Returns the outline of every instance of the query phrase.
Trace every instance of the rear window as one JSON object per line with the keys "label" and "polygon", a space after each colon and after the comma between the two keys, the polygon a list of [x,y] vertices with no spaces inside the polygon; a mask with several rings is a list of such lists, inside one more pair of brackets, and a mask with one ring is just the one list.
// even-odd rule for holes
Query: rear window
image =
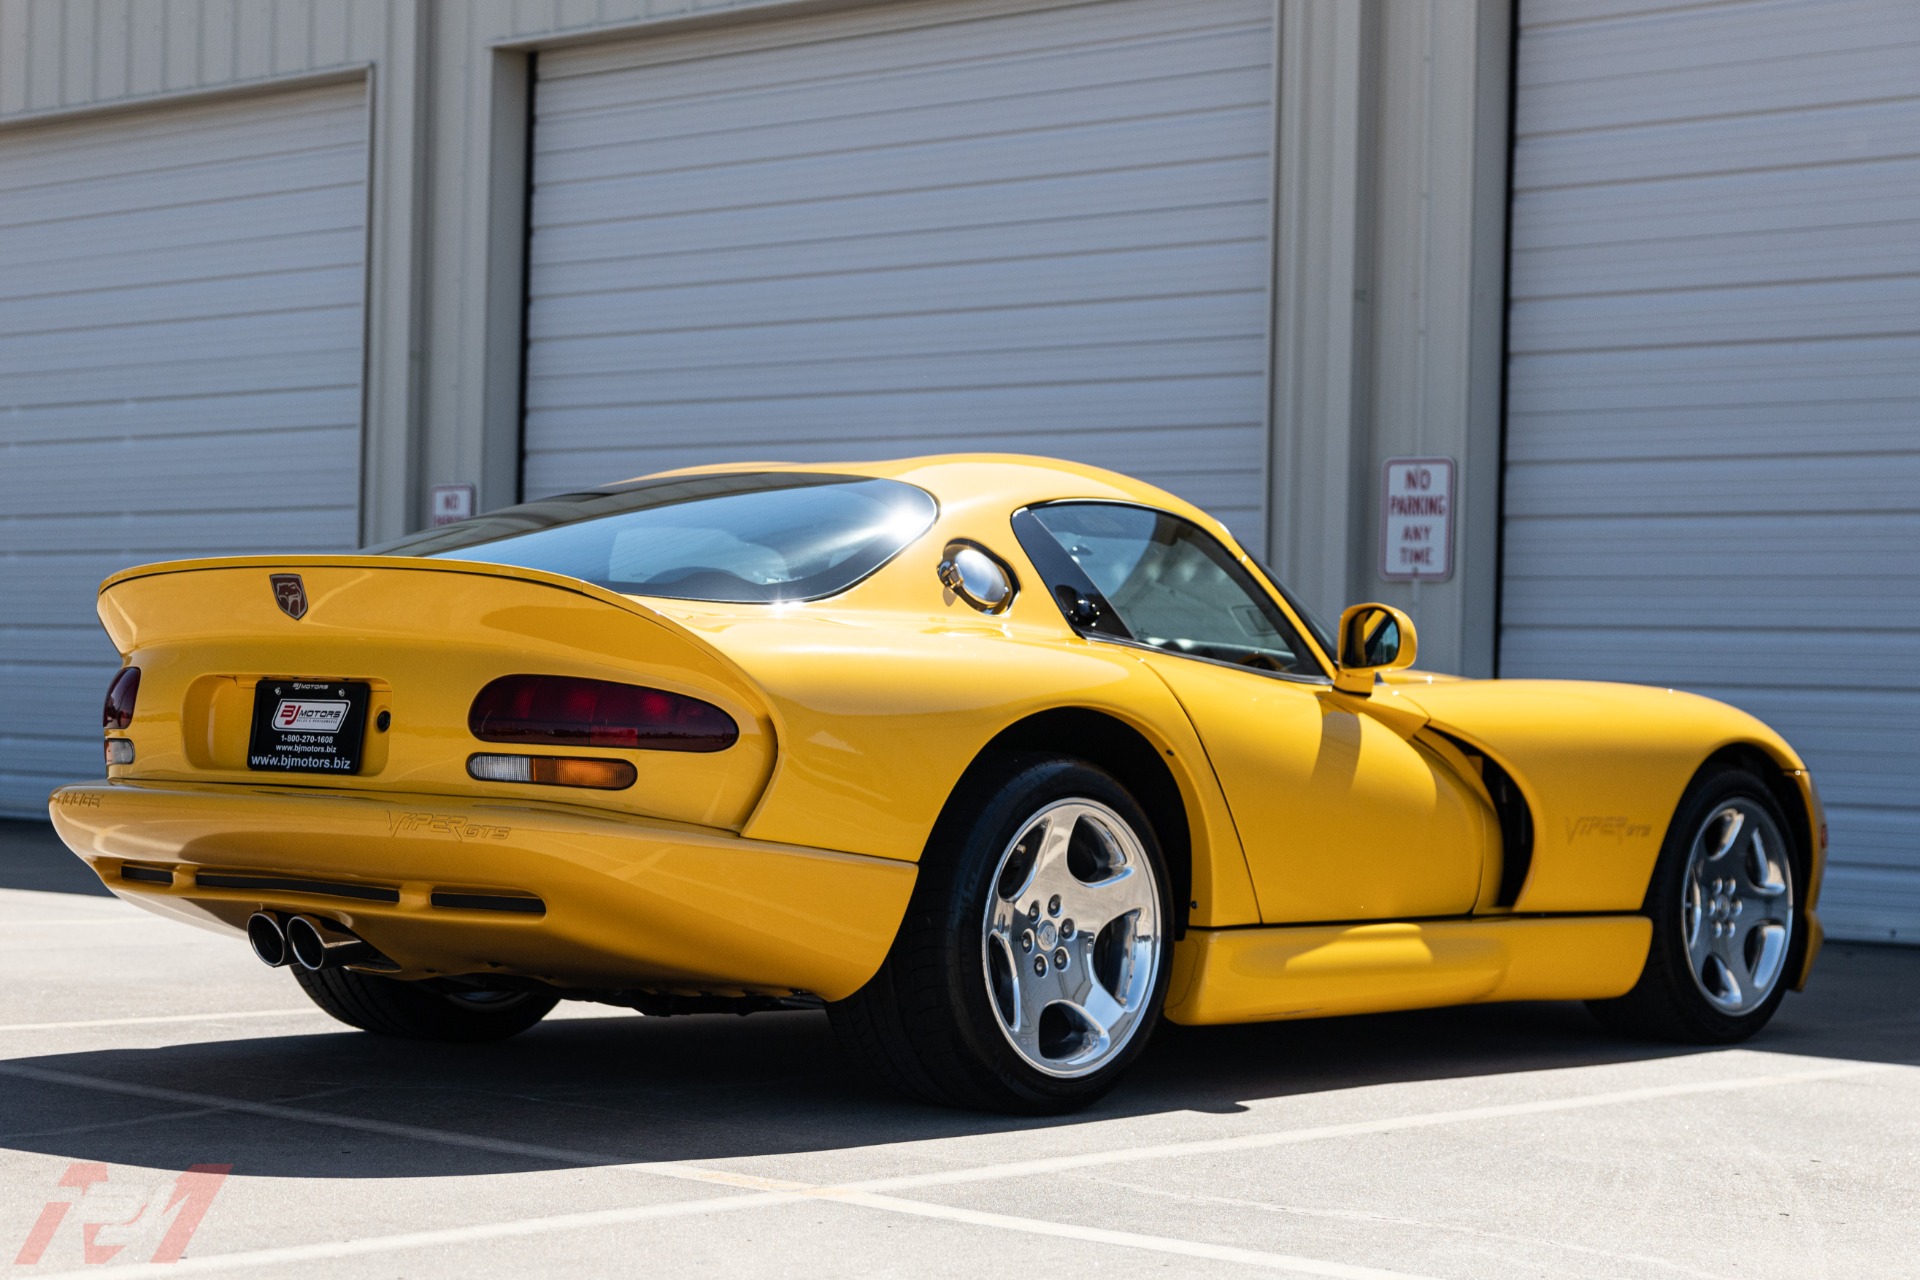
{"label": "rear window", "polygon": [[930,494],[894,480],[812,473],[752,473],[649,480],[526,503],[367,549],[374,554],[441,557],[531,568],[579,578],[624,594],[720,602],[753,603],[818,599],[845,590],[883,565],[929,529],[938,510]]}

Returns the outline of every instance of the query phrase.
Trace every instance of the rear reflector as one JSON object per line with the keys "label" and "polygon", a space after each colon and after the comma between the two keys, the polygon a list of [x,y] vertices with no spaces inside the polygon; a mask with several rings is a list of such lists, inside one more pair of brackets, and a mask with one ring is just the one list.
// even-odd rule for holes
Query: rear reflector
{"label": "rear reflector", "polygon": [[140,683],[140,669],[136,667],[127,667],[120,670],[114,678],[106,696],[103,713],[103,727],[107,729],[125,729],[129,727],[134,714]]}
{"label": "rear reflector", "polygon": [[475,754],[468,759],[468,772],[474,779],[485,781],[542,784],[613,790],[628,788],[637,779],[637,771],[630,762],[615,759]]}
{"label": "rear reflector", "polygon": [[470,709],[469,726],[474,736],[484,741],[556,747],[586,747],[711,752],[731,747],[739,735],[736,723],[722,708],[694,698],[654,688],[576,677],[513,675],[494,680],[481,690]]}

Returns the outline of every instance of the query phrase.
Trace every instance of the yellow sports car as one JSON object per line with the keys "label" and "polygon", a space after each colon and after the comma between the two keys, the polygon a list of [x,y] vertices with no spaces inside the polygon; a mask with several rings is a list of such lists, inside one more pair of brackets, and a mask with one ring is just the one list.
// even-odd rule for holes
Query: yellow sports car
{"label": "yellow sports car", "polygon": [[937,1102],[1037,1113],[1079,1106],[1114,1085],[1163,1016],[1186,1025],[1293,1018],[1500,1000],[1585,999],[1606,1022],[1635,1034],[1720,1043],[1754,1033],[1813,963],[1826,826],[1808,770],[1780,735],[1738,709],[1669,689],[1416,675],[1413,623],[1395,608],[1359,604],[1327,630],[1205,513],[1153,487],[1094,468],[1026,457],[958,455],[863,465],[751,465],[680,471],[520,505],[351,555],[209,559],[130,568],[102,585],[98,613],[125,661],[105,700],[105,780],[60,788],[50,802],[58,832],[117,895],[151,910],[240,935],[336,1018],[376,1033],[455,1040],[489,1040],[527,1029],[562,999],[600,1000],[653,1014],[824,1005],[851,1053],[900,1090]]}

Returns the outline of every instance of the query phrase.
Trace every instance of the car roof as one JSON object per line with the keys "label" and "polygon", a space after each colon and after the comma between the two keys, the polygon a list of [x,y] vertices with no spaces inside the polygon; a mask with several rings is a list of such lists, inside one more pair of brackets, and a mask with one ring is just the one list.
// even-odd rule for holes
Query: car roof
{"label": "car roof", "polygon": [[1143,503],[1192,519],[1214,531],[1225,533],[1219,522],[1203,510],[1165,490],[1125,474],[1077,462],[1044,456],[1006,453],[951,453],[872,461],[801,462],[775,461],[734,462],[667,471],[640,478],[769,472],[823,473],[893,479],[916,485],[933,494],[944,506],[1000,498],[1014,506],[1043,501],[1076,498]]}

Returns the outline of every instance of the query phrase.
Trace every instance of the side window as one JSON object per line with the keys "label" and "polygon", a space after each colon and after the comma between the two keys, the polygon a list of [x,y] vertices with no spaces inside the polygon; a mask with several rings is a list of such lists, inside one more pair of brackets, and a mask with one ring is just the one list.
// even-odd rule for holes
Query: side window
{"label": "side window", "polygon": [[[1177,653],[1291,675],[1317,677],[1324,674],[1292,624],[1219,543],[1193,524],[1168,514],[1135,506],[1091,502],[1052,504],[1025,509],[1015,520],[1016,533],[1071,621],[1084,630],[1126,638]],[[1079,596],[1091,608],[1076,615]]]}

